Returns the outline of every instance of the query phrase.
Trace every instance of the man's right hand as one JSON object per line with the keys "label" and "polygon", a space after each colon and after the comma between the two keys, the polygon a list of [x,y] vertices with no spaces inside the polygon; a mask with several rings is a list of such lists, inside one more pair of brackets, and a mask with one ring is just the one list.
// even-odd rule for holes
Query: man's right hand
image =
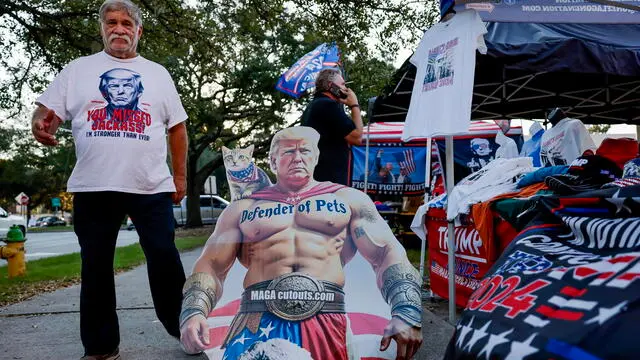
{"label": "man's right hand", "polygon": [[49,109],[44,117],[44,118],[33,120],[32,125],[32,132],[36,140],[41,143],[48,146],[56,146],[58,143],[54,136],[52,134],[56,131],[59,124],[59,121],[54,111]]}
{"label": "man's right hand", "polygon": [[200,353],[209,346],[210,342],[209,335],[209,327],[204,316],[200,315],[195,315],[187,320],[181,328],[181,336],[180,340],[184,351],[188,354],[196,354]]}
{"label": "man's right hand", "polygon": [[348,96],[344,99],[340,99],[340,101],[344,104],[348,106],[359,105],[358,100],[356,95],[354,91],[348,88],[340,90]]}

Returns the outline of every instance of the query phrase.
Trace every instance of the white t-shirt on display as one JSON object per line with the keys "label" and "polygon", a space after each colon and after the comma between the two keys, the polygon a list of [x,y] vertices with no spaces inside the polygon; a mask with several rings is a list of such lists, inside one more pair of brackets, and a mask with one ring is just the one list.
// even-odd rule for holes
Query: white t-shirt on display
{"label": "white t-shirt on display", "polygon": [[495,139],[496,144],[500,146],[496,151],[495,158],[514,158],[519,157],[519,154],[516,142],[511,138],[505,135],[500,131],[497,132]]}
{"label": "white t-shirt on display", "polygon": [[188,119],[173,81],[165,68],[140,56],[130,59],[114,58],[103,51],[94,55],[78,58],[65,67],[36,102],[52,110],[63,120],[72,120],[72,131],[75,142],[77,161],[67,185],[67,192],[117,191],[129,193],[146,194],[176,191],[167,162],[166,130]]}
{"label": "white t-shirt on display", "polygon": [[578,119],[565,118],[543,134],[541,140],[541,144],[540,157],[542,166],[568,165],[588,150],[592,150],[595,154],[596,146],[584,124]]}
{"label": "white t-shirt on display", "polygon": [[416,51],[410,60],[417,68],[410,104],[402,137],[403,142],[414,138],[467,133],[470,125],[472,94],[474,81],[476,49],[486,54],[486,48],[483,35],[488,31],[475,10],[466,10],[458,13],[447,22],[439,23],[426,31]]}

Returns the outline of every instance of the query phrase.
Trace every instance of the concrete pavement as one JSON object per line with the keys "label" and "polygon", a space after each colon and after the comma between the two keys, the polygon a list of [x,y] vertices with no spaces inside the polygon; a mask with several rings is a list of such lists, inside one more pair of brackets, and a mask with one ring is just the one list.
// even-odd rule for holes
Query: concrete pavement
{"label": "concrete pavement", "polygon": [[[82,348],[79,331],[79,285],[40,295],[24,302],[0,308],[0,357],[4,359],[50,359],[54,360],[79,359],[82,355]],[[177,340],[169,336],[156,318],[148,286],[146,266],[142,265],[134,270],[116,275],[116,287],[121,338],[120,348],[123,360],[174,359],[206,359],[206,355],[196,356],[186,356],[179,348]],[[448,342],[453,332],[453,327],[426,309],[423,319],[424,343],[416,358],[422,360],[441,359]],[[186,272],[190,273],[193,264],[200,253],[201,249],[182,253],[182,259]]]}

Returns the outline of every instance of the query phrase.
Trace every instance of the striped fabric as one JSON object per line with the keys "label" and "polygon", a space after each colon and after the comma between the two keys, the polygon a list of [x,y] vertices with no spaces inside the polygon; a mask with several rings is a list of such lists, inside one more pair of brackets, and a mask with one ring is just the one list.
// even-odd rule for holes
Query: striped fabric
{"label": "striped fabric", "polygon": [[[404,123],[400,122],[379,122],[370,124],[369,126],[364,128],[363,139],[366,139],[369,134],[371,139],[376,140],[400,140],[404,126]],[[478,135],[486,135],[495,134],[500,131],[500,127],[496,124],[484,121],[472,121],[469,131],[469,134]],[[522,134],[522,128],[518,126],[512,126],[507,135],[513,135]],[[412,141],[424,141],[427,139],[416,139]],[[443,137],[436,137],[436,139],[440,139]]]}

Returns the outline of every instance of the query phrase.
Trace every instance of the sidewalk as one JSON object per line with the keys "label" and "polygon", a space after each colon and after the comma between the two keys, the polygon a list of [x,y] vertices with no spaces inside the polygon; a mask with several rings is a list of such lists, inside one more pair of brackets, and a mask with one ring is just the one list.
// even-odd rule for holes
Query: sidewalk
{"label": "sidewalk", "polygon": [[[35,297],[24,302],[0,308],[0,351],[3,359],[49,359],[56,360],[79,359],[83,354],[79,331],[79,286],[73,286]],[[179,348],[177,340],[169,336],[156,318],[148,286],[146,266],[142,266],[116,276],[116,286],[121,339],[120,348],[123,360],[176,359],[206,359],[206,356],[186,356]],[[432,313],[425,309],[423,320],[424,343],[416,358],[421,360],[441,359],[453,331],[453,327]],[[201,248],[180,254],[186,271],[190,272],[193,264],[200,253]]]}

